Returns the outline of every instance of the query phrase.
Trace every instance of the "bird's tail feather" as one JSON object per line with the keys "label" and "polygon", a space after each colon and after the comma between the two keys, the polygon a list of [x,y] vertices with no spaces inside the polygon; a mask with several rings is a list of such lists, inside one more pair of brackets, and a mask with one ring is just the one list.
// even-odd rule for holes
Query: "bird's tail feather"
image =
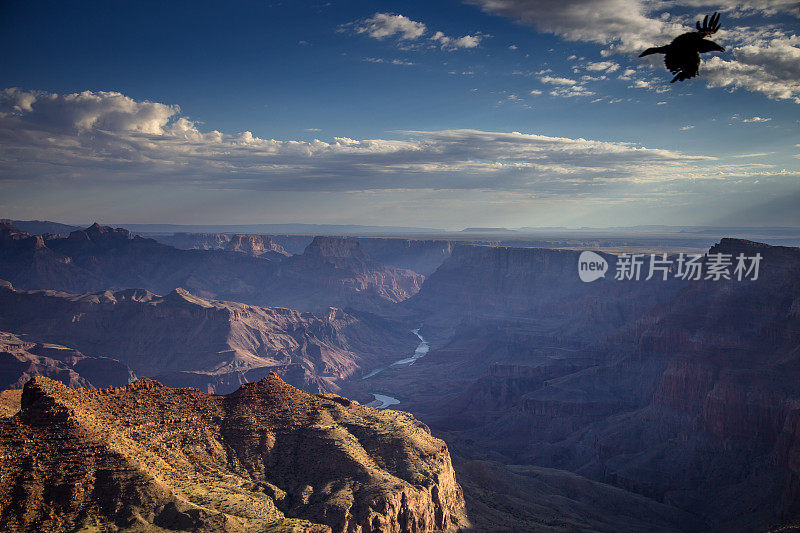
{"label": "bird's tail feather", "polygon": [[640,54],[639,57],[643,57],[649,55],[657,53],[665,53],[666,51],[666,47],[662,46],[663,47],[652,47],[647,49]]}

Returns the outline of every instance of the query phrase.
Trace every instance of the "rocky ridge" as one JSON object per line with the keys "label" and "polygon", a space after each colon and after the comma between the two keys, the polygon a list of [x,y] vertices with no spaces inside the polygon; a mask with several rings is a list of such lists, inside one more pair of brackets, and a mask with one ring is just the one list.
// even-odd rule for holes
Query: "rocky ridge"
{"label": "rocky ridge", "polygon": [[26,383],[18,415],[0,419],[0,513],[6,530],[67,530],[85,528],[140,530],[223,531],[328,531],[352,533],[453,531],[465,524],[462,491],[456,482],[446,445],[409,414],[395,411],[377,411],[334,395],[318,396],[299,391],[272,374],[259,382],[247,384],[228,396],[215,396],[192,389],[169,389],[152,380],[140,380],[124,387],[97,390],[73,389],[41,376]]}
{"label": "rocky ridge", "polygon": [[239,301],[256,305],[281,306],[304,310],[323,310],[330,306],[357,306],[367,309],[375,309],[386,303],[401,301],[416,293],[423,280],[423,276],[410,271],[388,266],[363,257],[337,257],[317,253],[318,243],[325,242],[329,250],[345,245],[344,239],[320,238],[308,253],[290,257],[279,254],[281,261],[270,261],[242,253],[233,253],[222,250],[182,250],[134,234],[125,229],[94,225],[64,237],[57,235],[30,235],[4,223],[0,223],[0,277],[23,289],[52,289],[75,293],[110,289],[143,288],[164,295],[177,287],[183,287],[201,297]]}

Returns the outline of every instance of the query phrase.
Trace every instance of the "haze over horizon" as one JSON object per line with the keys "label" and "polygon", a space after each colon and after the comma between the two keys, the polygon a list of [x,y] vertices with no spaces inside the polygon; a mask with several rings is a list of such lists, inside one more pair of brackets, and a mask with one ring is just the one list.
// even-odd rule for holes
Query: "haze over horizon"
{"label": "haze over horizon", "polygon": [[[137,2],[65,4],[6,2],[0,8],[0,44],[6,52],[0,62],[0,216],[14,219],[210,225],[305,223],[462,229],[466,227],[763,226],[800,227],[800,189],[800,45],[797,1],[738,2],[614,0],[576,1],[473,0],[460,2],[241,3],[223,7]],[[671,85],[659,58],[637,59],[642,48],[667,42],[714,9],[722,13],[722,30],[714,37],[727,51],[704,56],[699,78]]]}

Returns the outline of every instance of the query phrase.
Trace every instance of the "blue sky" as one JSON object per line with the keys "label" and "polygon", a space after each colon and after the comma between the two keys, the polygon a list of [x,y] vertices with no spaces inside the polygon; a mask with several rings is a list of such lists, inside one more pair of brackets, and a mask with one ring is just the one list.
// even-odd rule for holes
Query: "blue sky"
{"label": "blue sky", "polygon": [[[77,222],[254,223],[289,222],[415,225],[428,227],[675,224],[800,226],[797,207],[800,195],[800,9],[797,2],[774,0],[739,2],[615,0],[473,0],[469,2],[99,2],[55,3],[6,1],[0,8],[0,205],[0,215],[12,218],[43,218]],[[727,52],[705,55],[700,78],[672,85],[658,58],[638,59],[643,47],[666,43],[713,9],[721,10],[723,30],[713,37]]]}

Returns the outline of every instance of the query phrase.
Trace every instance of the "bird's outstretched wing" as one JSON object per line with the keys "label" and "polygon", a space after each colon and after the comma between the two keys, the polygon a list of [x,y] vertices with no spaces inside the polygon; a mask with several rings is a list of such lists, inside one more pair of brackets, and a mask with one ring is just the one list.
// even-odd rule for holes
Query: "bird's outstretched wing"
{"label": "bird's outstretched wing", "polygon": [[700,58],[699,53],[685,50],[680,52],[676,52],[670,51],[665,54],[665,64],[667,69],[676,76],[670,82],[682,81],[699,75]]}

